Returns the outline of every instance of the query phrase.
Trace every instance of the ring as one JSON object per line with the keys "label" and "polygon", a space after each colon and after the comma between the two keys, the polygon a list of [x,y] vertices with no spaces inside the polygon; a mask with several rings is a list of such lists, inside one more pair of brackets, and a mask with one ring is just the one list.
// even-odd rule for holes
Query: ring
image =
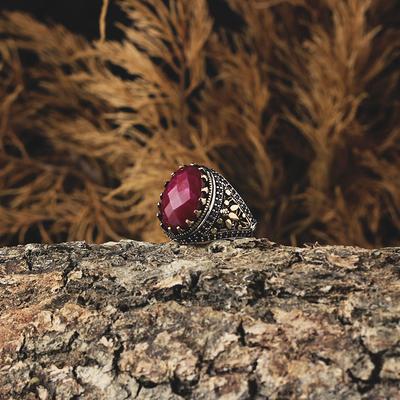
{"label": "ring", "polygon": [[210,168],[195,164],[190,164],[181,167],[171,175],[171,179],[165,183],[164,190],[160,195],[157,217],[160,221],[160,225],[169,238],[183,244],[206,243],[216,239],[246,237],[252,236],[257,223],[248,207],[241,197],[228,181],[221,175]]}

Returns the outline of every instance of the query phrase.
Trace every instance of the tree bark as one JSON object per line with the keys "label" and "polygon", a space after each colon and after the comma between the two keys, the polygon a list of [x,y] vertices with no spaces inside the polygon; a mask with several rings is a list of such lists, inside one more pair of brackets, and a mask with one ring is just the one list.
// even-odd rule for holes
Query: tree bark
{"label": "tree bark", "polygon": [[203,246],[184,246],[173,243],[153,244],[131,241],[94,245],[78,242],[53,245],[36,244],[0,249],[0,399],[260,399],[400,399],[400,247],[375,250],[338,246],[294,248],[277,245],[264,239],[241,239],[233,241],[219,241]]}

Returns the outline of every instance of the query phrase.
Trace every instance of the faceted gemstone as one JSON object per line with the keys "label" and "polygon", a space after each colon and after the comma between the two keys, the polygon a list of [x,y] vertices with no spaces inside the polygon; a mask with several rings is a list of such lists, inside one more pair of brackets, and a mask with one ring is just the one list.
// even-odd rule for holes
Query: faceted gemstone
{"label": "faceted gemstone", "polygon": [[162,195],[160,207],[161,215],[161,221],[164,227],[171,227],[174,232],[176,232],[178,226],[184,229],[188,227],[185,221],[188,220],[194,221],[196,217],[195,216],[194,211],[199,208],[199,201],[201,194],[202,183],[201,174],[198,168],[193,166],[186,166],[176,172],[166,187]]}

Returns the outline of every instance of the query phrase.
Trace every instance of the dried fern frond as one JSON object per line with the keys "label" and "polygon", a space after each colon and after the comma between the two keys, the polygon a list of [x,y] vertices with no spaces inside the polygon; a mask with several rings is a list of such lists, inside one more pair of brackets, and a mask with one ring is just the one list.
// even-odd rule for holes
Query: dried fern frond
{"label": "dried fern frond", "polygon": [[[309,166],[308,175],[309,182],[304,194],[304,205],[307,210],[307,216],[298,229],[309,229],[313,225],[321,225],[317,228],[313,228],[313,235],[324,241],[333,242],[343,241],[368,246],[373,245],[375,240],[384,233],[382,223],[386,218],[384,210],[399,208],[400,203],[383,204],[388,197],[383,188],[382,181],[400,182],[398,178],[384,173],[379,177],[375,174],[368,173],[374,164],[365,161],[364,155],[366,150],[376,160],[381,157],[380,171],[387,171],[387,163],[381,155],[376,154],[376,148],[369,146],[378,138],[367,122],[371,118],[362,111],[369,104],[380,103],[382,99],[374,98],[368,93],[369,85],[376,79],[382,79],[383,69],[390,64],[399,41],[388,41],[381,55],[377,59],[374,49],[381,27],[377,26],[369,27],[367,19],[372,6],[371,2],[359,1],[340,2],[327,1],[326,5],[332,13],[332,30],[327,30],[318,22],[310,26],[311,37],[297,51],[298,57],[304,61],[300,68],[293,71],[293,90],[297,103],[297,111],[286,111],[287,118],[307,140],[313,151],[314,157]],[[379,126],[381,138],[384,137],[387,126]],[[398,130],[398,120],[390,129]]]}
{"label": "dried fern frond", "polygon": [[102,241],[110,237],[119,238],[121,231],[115,219],[108,217],[109,207],[103,200],[104,196],[117,185],[119,180],[118,167],[126,162],[129,149],[135,145],[114,132],[104,116],[109,110],[98,98],[85,91],[71,76],[88,72],[90,65],[81,63],[82,54],[91,51],[92,47],[84,40],[59,27],[46,27],[26,15],[12,13],[0,20],[0,31],[9,37],[1,43],[2,73],[9,82],[1,88],[4,92],[1,110],[2,130],[1,141],[0,215],[3,222],[0,228],[0,234],[5,242],[16,236],[22,243],[27,238],[40,235],[43,241],[56,241],[70,239],[81,239]]}

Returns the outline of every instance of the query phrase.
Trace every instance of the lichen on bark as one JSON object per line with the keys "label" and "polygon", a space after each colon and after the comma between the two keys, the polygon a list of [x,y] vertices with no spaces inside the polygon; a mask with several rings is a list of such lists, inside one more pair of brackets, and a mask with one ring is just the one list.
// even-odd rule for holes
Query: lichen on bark
{"label": "lichen on bark", "polygon": [[0,399],[128,399],[276,399],[297,398],[334,399],[357,399],[398,398],[400,389],[400,248],[388,248],[375,250],[338,246],[314,246],[299,248],[280,246],[264,239],[241,239],[232,241],[219,241],[203,246],[184,246],[173,243],[152,244],[127,240],[96,245],[77,242],[49,245],[36,244],[0,249]]}

